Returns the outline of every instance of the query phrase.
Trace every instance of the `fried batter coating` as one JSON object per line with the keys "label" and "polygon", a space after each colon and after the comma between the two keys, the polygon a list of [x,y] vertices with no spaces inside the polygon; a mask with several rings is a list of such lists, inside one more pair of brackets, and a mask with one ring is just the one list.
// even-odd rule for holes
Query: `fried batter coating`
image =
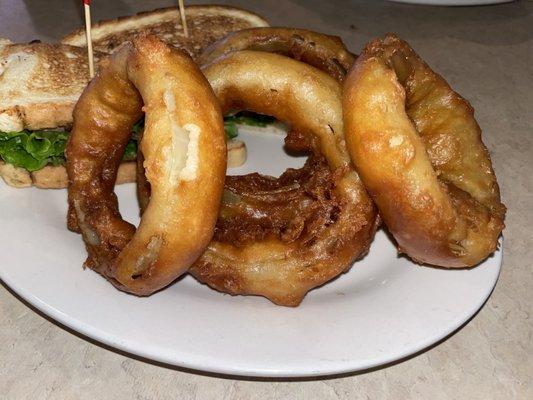
{"label": "fried batter coating", "polygon": [[[207,81],[190,57],[178,50],[170,47],[152,36],[142,36],[121,48],[99,72],[82,94],[74,110],[74,125],[66,150],[69,185],[69,228],[81,232],[88,252],[86,266],[100,273],[120,289],[139,295],[148,295],[164,287],[188,270],[189,266],[202,254],[212,237],[221,199],[226,166],[226,149],[222,115],[217,101]],[[140,147],[144,156],[144,166],[147,179],[151,185],[152,197],[143,215],[138,229],[121,218],[116,195],[113,190],[118,168],[133,125],[145,111],[145,128]]]}
{"label": "fried batter coating", "polygon": [[444,267],[471,267],[481,262],[497,248],[498,238],[504,226],[505,206],[501,203],[499,189],[488,152],[481,139],[481,130],[474,117],[474,111],[468,102],[450,88],[444,79],[432,71],[406,43],[393,35],[389,35],[383,40],[374,40],[367,45],[346,78],[343,93],[343,109],[346,138],[351,157],[365,185],[379,209],[382,218],[397,242],[399,250],[418,262]]}
{"label": "fried batter coating", "polygon": [[200,65],[206,65],[231,52],[241,50],[251,50],[271,52],[285,55],[313,66],[325,72],[338,81],[342,81],[355,60],[355,56],[348,51],[339,37],[303,29],[275,27],[262,27],[245,29],[234,32],[212,44],[204,51],[199,60]]}
{"label": "fried batter coating", "polygon": [[[245,50],[232,53],[207,67],[204,72],[215,92],[224,112],[236,109],[244,109],[273,116],[291,126],[293,131],[288,143],[294,143],[296,149],[311,148],[314,154],[302,170],[290,170],[278,179],[253,174],[227,178],[221,211],[216,225],[215,236],[206,251],[190,269],[190,273],[200,281],[217,290],[235,295],[262,295],[279,305],[295,306],[300,303],[308,291],[330,280],[349,269],[353,262],[367,253],[377,226],[376,210],[352,165],[344,141],[341,105],[341,88],[338,82],[319,69],[277,54]],[[139,194],[146,193],[141,183]]]}

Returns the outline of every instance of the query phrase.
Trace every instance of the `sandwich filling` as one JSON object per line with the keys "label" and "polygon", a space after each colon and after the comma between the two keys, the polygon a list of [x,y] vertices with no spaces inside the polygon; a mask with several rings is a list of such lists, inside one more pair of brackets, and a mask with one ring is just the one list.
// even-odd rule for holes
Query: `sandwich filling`
{"label": "sandwich filling", "polygon": [[[48,165],[64,165],[65,161],[64,153],[69,134],[66,130],[25,130],[18,132],[0,132],[0,156],[3,161],[16,167],[22,168],[30,172],[38,171]],[[262,127],[266,127],[276,121],[273,117],[248,112],[241,112],[224,117],[224,124],[227,140],[237,137],[239,125]],[[135,161],[137,154],[138,138],[144,126],[144,119],[140,119],[132,128],[132,136],[125,149],[123,156],[123,161]]]}
{"label": "sandwich filling", "polygon": [[[30,172],[33,172],[41,169],[48,165],[64,165],[65,161],[65,156],[64,152],[68,138],[70,132],[63,130],[41,130],[35,131],[26,130],[19,132],[0,132],[0,157],[7,163],[25,169]],[[145,121],[141,120],[132,129],[132,137],[126,147],[123,157],[123,161],[132,161],[136,159],[137,149],[137,140]]]}

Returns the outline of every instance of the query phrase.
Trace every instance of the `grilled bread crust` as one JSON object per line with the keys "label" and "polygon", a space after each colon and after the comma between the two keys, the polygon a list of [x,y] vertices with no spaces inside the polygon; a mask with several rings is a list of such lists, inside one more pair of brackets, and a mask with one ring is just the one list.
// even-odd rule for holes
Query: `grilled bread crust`
{"label": "grilled bread crust", "polygon": [[[0,45],[0,131],[9,132],[14,132],[28,129],[32,130],[67,126],[72,123],[72,111],[76,101],[89,80],[86,51],[78,47],[59,44],[36,43],[22,44],[13,44],[3,40]],[[99,52],[95,52],[97,59],[102,56]]]}
{"label": "grilled bread crust", "polygon": [[[33,43],[27,44],[13,44],[4,39],[0,39],[0,131],[19,131],[25,129],[43,129],[70,125],[72,121],[71,114],[75,103],[89,79],[86,50],[79,47],[86,45],[85,31],[81,28],[63,38],[62,44]],[[166,8],[101,22],[94,25],[92,31],[94,52],[97,60],[110,53],[124,42],[132,39],[141,31],[149,31],[168,43],[188,51],[195,59],[206,46],[235,30],[258,26],[268,26],[268,22],[258,15],[238,8],[210,5],[208,6],[190,6],[186,8],[189,30],[189,37],[184,36],[177,8]]]}
{"label": "grilled bread crust", "polygon": [[[196,60],[205,47],[217,40],[225,36],[230,32],[247,28],[269,26],[268,22],[263,18],[255,13],[234,7],[215,5],[192,5],[185,7],[189,37],[185,37],[178,9],[177,7],[163,8],[148,12],[144,12],[131,16],[102,21],[92,26],[93,48],[104,53],[111,53],[122,43],[131,39],[141,31],[145,31],[158,37],[165,42],[186,51]],[[63,37],[62,43],[75,46],[86,46],[85,30],[81,28]]]}

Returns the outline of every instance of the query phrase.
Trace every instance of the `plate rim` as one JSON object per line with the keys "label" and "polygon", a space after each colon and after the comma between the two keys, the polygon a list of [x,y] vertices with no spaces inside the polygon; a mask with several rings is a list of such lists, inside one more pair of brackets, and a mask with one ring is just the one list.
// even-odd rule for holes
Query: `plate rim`
{"label": "plate rim", "polygon": [[211,356],[212,362],[202,362],[195,358],[184,358],[188,361],[175,360],[175,357],[167,357],[148,351],[153,347],[135,347],[133,342],[120,340],[115,334],[111,334],[68,315],[53,307],[18,285],[10,279],[9,275],[0,268],[0,280],[11,290],[25,302],[36,308],[39,312],[52,319],[54,324],[71,334],[68,329],[82,336],[84,340],[90,339],[110,348],[105,350],[118,351],[124,353],[129,357],[138,358],[145,362],[162,364],[167,368],[181,369],[185,372],[219,374],[229,377],[260,378],[309,378],[342,375],[366,371],[380,366],[384,367],[419,354],[446,339],[467,324],[483,307],[496,287],[501,271],[503,259],[503,248],[504,238],[502,234],[499,239],[497,250],[490,256],[496,259],[497,270],[489,289],[481,297],[475,306],[469,307],[468,312],[461,315],[445,329],[434,335],[428,337],[409,348],[404,348],[396,354],[391,357],[390,352],[366,362],[358,362],[354,360],[341,364],[337,363],[337,367],[322,368],[307,368],[296,371],[290,371],[281,369],[247,368],[236,367],[218,362]]}

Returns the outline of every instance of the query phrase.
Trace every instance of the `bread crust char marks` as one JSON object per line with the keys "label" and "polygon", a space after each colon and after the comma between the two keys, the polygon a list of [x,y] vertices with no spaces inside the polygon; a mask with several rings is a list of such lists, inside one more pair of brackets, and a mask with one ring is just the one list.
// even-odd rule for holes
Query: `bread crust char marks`
{"label": "bread crust char marks", "polygon": [[[179,12],[176,7],[165,8],[126,17],[95,23],[92,28],[93,48],[106,53],[111,53],[122,43],[130,40],[141,31],[154,35],[165,42],[188,52],[195,60],[206,46],[223,37],[229,32],[247,28],[268,26],[268,22],[260,16],[252,12],[234,7],[214,5],[194,5],[185,7],[188,21],[189,37],[185,37],[181,26]],[[78,46],[86,46],[85,31],[81,28],[62,39],[62,43]]]}
{"label": "bread crust char marks", "polygon": [[[80,48],[67,45],[40,43],[30,44],[8,44],[0,49],[0,131],[9,132],[16,132],[26,129],[34,130],[38,129],[55,128],[71,125],[73,107],[80,94],[89,81],[86,52]],[[101,58],[101,53],[95,52],[96,59]]]}

